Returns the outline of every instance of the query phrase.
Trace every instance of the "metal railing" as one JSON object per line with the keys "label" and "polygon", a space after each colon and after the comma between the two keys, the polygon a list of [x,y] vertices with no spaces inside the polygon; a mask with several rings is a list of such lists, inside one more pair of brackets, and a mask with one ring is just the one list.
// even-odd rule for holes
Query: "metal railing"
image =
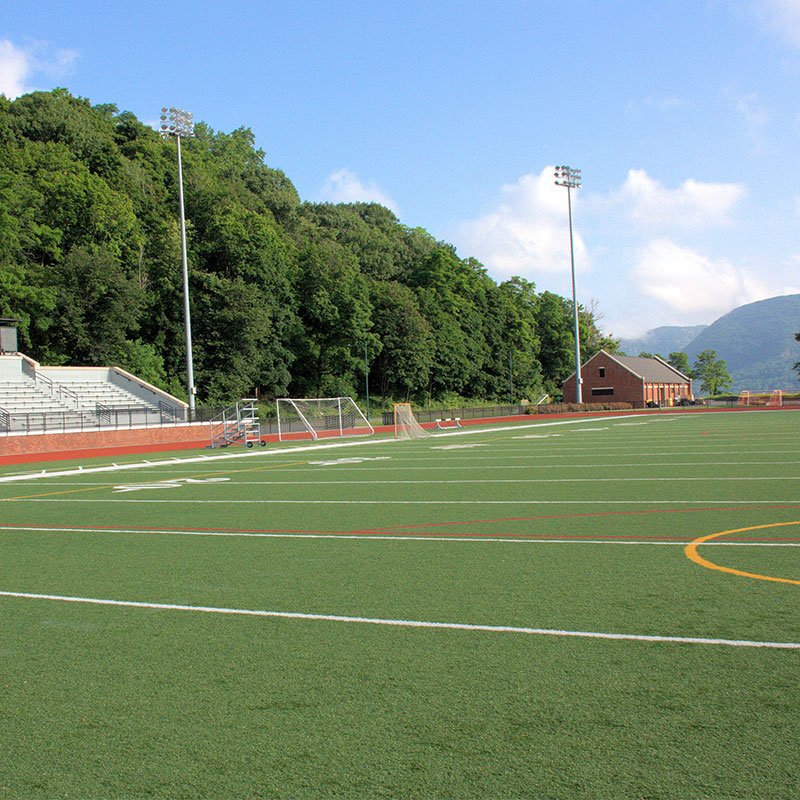
{"label": "metal railing", "polygon": [[171,419],[160,409],[141,406],[118,407],[114,408],[98,404],[97,412],[77,411],[62,411],[11,413],[0,410],[0,434],[19,433],[25,434],[38,433],[50,433],[143,427],[157,427],[176,424],[175,419]]}
{"label": "metal railing", "polygon": [[[462,420],[492,417],[500,417],[524,415],[535,412],[536,407],[529,405],[500,405],[498,406],[470,407],[430,409],[414,409],[414,417],[421,423],[434,422],[438,419],[451,419],[457,417]],[[394,425],[394,411],[382,411],[382,425]]]}

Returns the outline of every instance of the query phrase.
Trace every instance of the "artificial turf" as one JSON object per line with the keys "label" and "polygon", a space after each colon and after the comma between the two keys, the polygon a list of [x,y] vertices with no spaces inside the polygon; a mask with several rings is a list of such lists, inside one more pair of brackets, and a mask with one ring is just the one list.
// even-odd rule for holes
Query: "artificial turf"
{"label": "artificial turf", "polygon": [[[554,426],[501,426],[404,443],[378,441],[330,450],[281,448],[217,461],[163,461],[125,472],[92,472],[87,460],[83,473],[0,483],[0,591],[181,606],[167,609],[0,595],[0,798],[780,798],[800,795],[797,722],[800,668],[800,585],[741,577],[697,565],[684,555],[684,544],[712,533],[800,520],[798,411],[604,418]],[[800,523],[731,534],[698,549],[717,565],[800,581]],[[271,617],[197,611],[192,607],[328,615],[330,619]],[[485,630],[377,624],[382,620],[484,625]],[[672,637],[796,645],[783,648],[672,641]],[[664,637],[668,640],[602,639],[523,630]]]}

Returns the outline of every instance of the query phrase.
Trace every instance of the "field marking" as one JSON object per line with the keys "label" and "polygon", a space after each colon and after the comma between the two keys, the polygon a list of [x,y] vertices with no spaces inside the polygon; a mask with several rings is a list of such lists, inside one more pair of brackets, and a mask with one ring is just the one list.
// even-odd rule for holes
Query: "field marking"
{"label": "field marking", "polygon": [[227,482],[231,479],[227,477],[191,478],[186,477],[181,478],[174,478],[152,483],[126,484],[114,486],[113,493],[122,493],[143,490],[178,488],[187,485]]}
{"label": "field marking", "polygon": [[[42,503],[140,503],[156,504],[160,503],[175,504],[187,503],[198,505],[202,504],[239,505],[251,504],[262,505],[302,504],[307,505],[564,505],[684,505],[735,505],[740,500],[726,499],[715,500],[703,499],[693,500],[671,499],[642,499],[620,500],[593,499],[583,500],[578,499],[504,500],[414,500],[392,499],[348,500],[322,499],[162,499],[141,498],[133,499],[111,498],[58,498],[36,495],[27,497],[2,499],[0,502],[20,502],[34,499]],[[776,504],[795,508],[796,499],[776,499],[747,500],[749,505]]]}
{"label": "field marking", "polygon": [[[459,471],[522,470],[549,470],[566,469],[573,470],[598,469],[597,463],[560,464],[466,465],[459,464],[456,468],[452,464],[421,466],[406,466],[393,459],[393,466],[369,465],[369,473],[381,471],[417,471],[422,472],[445,471],[452,473],[455,469]],[[756,461],[718,461],[700,462],[694,460],[682,462],[630,462],[603,465],[603,469],[640,469],[644,467],[661,467],[700,468],[710,466],[718,467],[765,466],[796,466],[796,462]],[[319,472],[310,466],[311,462],[300,461],[266,467],[227,470],[223,472],[207,474],[237,474],[281,468],[289,472]],[[106,482],[76,481],[65,481],[59,480],[47,485],[58,486],[110,486]],[[793,476],[777,476],[773,479],[766,476],[754,476],[751,480],[791,479]],[[304,483],[293,479],[285,483]],[[712,478],[708,480],[720,480],[729,478]],[[465,483],[476,479],[464,479]],[[317,483],[317,481],[305,481],[305,483]],[[20,481],[20,485],[27,485],[24,481]],[[353,480],[347,482],[353,486]],[[359,479],[358,483],[364,482]]]}
{"label": "field marking", "polygon": [[754,579],[800,585],[800,580],[790,579],[751,573],[715,564],[701,557],[697,551],[697,546],[722,536],[754,530],[792,525],[800,525],[800,521],[793,521],[789,522],[774,523],[720,532],[696,539],[685,547],[685,553],[689,559],[707,568]]}
{"label": "field marking", "polygon": [[[266,530],[148,528],[93,527],[26,525],[0,525],[0,531],[21,531],[39,533],[117,534],[168,535],[204,537],[343,539],[357,539],[375,541],[500,542],[500,543],[626,545],[686,546],[685,537],[681,540],[665,540],[669,537],[654,537],[650,539],[641,539],[608,537],[588,538],[573,537],[567,538],[547,538],[540,534],[496,535],[483,534],[428,535],[391,533],[404,528],[370,529],[347,531],[312,531]],[[800,547],[800,541],[781,540],[777,541],[739,541],[715,542],[708,545],[716,547]],[[444,525],[462,523],[431,523],[408,526],[414,528],[438,527]],[[504,522],[509,520],[489,520],[474,523]]]}
{"label": "field marking", "polygon": [[[19,473],[8,475],[0,475],[0,483],[43,478],[102,472],[117,471],[165,466],[179,466],[185,464],[245,458],[261,458],[308,452],[316,450],[376,445],[398,445],[405,441],[389,438],[378,438],[366,440],[338,442],[322,442],[269,450],[256,450],[245,452],[194,456],[183,458],[173,457],[160,461],[144,461],[88,467],[80,466],[62,470]],[[539,428],[607,420],[599,417],[595,420],[583,418],[544,422],[526,422],[487,428],[477,425],[440,434],[432,434],[433,438],[494,433],[500,431],[516,431],[528,428]],[[616,417],[622,419],[638,416],[635,413]]]}
{"label": "field marking", "polygon": [[329,466],[343,464],[358,464],[369,461],[386,460],[391,460],[391,456],[379,456],[377,457],[345,457],[333,460],[309,461],[308,464],[318,466]]}
{"label": "field marking", "polygon": [[439,629],[496,633],[510,633],[571,638],[587,638],[608,640],[729,646],[759,648],[800,650],[800,643],[660,635],[632,634],[538,628],[513,626],[378,618],[265,610],[261,610],[146,602],[32,593],[0,591],[0,596],[13,598],[55,601],[110,606],[248,616],[299,620],[365,624],[398,627]]}
{"label": "field marking", "polygon": [[[117,485],[101,483],[92,485],[79,489],[55,491],[37,494],[6,498],[0,498],[0,502],[31,500],[36,500],[54,495],[67,494],[76,492],[97,491],[106,488],[112,488],[115,492],[126,491],[124,486],[134,487],[138,489],[145,488],[173,488],[183,481],[194,484],[212,482],[228,481],[230,478],[214,477],[227,474],[231,471],[201,473],[193,477],[178,477],[168,478],[148,484],[137,484]],[[265,471],[278,468],[283,465],[270,464],[270,465],[238,470],[235,472],[242,472]],[[288,466],[294,466],[309,463],[301,460],[301,462],[289,462]],[[82,467],[79,471],[87,472]]]}
{"label": "field marking", "polygon": [[[530,484],[569,483],[686,482],[704,481],[709,482],[738,481],[750,482],[757,481],[800,481],[800,475],[795,476],[726,476],[705,478],[685,476],[675,477],[603,477],[581,478],[529,478],[441,479],[353,480],[277,480],[271,481],[253,480],[235,481],[229,478],[219,478],[200,480],[184,478],[165,479],[156,483],[172,483],[177,484],[182,481],[187,483],[224,482],[233,487],[262,486],[330,485],[360,486],[365,485],[391,485],[396,486],[411,485],[486,484]],[[154,484],[124,484],[113,487],[117,490],[121,486],[144,486],[149,487]]]}

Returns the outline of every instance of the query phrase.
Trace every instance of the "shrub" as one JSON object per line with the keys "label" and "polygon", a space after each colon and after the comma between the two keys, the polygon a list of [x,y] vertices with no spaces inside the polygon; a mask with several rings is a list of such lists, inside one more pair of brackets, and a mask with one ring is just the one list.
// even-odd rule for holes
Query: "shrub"
{"label": "shrub", "polygon": [[527,414],[548,414],[571,413],[586,411],[609,411],[632,410],[632,404],[625,402],[596,402],[592,403],[559,403],[529,407],[526,411]]}

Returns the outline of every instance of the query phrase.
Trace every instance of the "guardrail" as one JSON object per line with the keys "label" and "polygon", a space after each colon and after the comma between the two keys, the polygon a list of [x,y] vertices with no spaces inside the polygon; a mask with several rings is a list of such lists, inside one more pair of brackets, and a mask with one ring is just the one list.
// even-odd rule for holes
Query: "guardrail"
{"label": "guardrail", "polygon": [[[435,422],[437,419],[458,417],[460,420],[493,417],[517,416],[533,413],[533,407],[529,405],[503,405],[497,406],[426,409],[414,409],[414,415],[419,423]],[[394,425],[394,411],[382,411],[382,425]]]}
{"label": "guardrail", "polygon": [[138,427],[158,427],[175,424],[175,419],[169,420],[161,410],[139,406],[120,407],[112,408],[98,404],[97,412],[65,411],[17,413],[7,413],[0,409],[0,434],[10,434],[15,433],[30,434],[89,431],[103,429],[120,429]]}

